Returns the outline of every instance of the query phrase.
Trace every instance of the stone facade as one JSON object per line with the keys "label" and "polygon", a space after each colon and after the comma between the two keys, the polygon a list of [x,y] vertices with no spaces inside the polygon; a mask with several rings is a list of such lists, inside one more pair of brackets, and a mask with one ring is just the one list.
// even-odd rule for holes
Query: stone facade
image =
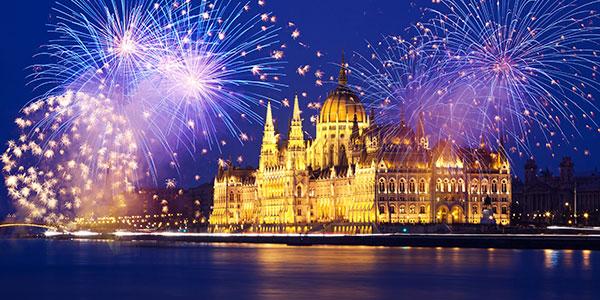
{"label": "stone facade", "polygon": [[447,141],[439,141],[433,148],[425,131],[424,111],[420,115],[414,131],[403,119],[397,124],[376,124],[374,111],[368,116],[358,97],[347,84],[346,69],[341,68],[338,87],[329,94],[321,109],[314,140],[305,140],[303,132],[301,114],[297,97],[295,98],[287,141],[279,141],[276,134],[270,104],[268,104],[258,169],[239,169],[226,162],[220,168],[214,182],[214,206],[210,221],[215,231],[229,231],[244,230],[274,232],[303,232],[328,228],[334,231],[361,233],[372,232],[374,225],[384,223],[481,223],[484,208],[493,211],[493,222],[508,224],[511,199],[511,183],[510,166],[504,151],[493,152],[485,143],[476,148],[464,148]]}

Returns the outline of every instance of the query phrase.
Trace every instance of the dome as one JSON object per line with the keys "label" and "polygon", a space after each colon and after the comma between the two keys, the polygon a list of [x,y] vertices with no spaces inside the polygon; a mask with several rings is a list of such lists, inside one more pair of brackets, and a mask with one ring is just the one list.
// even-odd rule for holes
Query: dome
{"label": "dome", "polygon": [[319,123],[338,122],[353,122],[355,115],[358,122],[367,122],[367,117],[364,106],[360,102],[359,98],[351,89],[347,87],[347,81],[345,65],[342,59],[342,69],[340,70],[339,83],[338,87],[328,95],[321,109]]}

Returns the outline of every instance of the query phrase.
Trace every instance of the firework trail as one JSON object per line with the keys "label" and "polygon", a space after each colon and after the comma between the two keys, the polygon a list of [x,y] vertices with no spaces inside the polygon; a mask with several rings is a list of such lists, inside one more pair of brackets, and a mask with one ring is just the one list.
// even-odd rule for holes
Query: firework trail
{"label": "firework trail", "polygon": [[276,83],[282,75],[280,71],[282,63],[277,55],[277,33],[279,29],[274,23],[274,19],[266,17],[264,13],[249,15],[250,6],[233,2],[225,2],[214,4],[206,4],[198,9],[191,7],[180,8],[167,15],[170,31],[166,39],[168,51],[161,57],[153,73],[143,85],[141,93],[153,93],[140,96],[152,110],[151,114],[158,116],[167,132],[175,136],[185,144],[195,144],[198,137],[219,145],[219,126],[243,142],[243,133],[238,125],[240,119],[251,121],[260,121],[262,117],[253,110],[258,104],[272,99],[263,95],[263,91],[274,90],[284,85]]}
{"label": "firework trail", "polygon": [[177,149],[182,147],[194,155],[197,143],[214,143],[225,133],[241,140],[244,135],[237,125],[241,116],[248,121],[261,121],[254,111],[265,99],[264,93],[278,88],[282,55],[273,55],[272,48],[276,48],[278,28],[268,14],[252,11],[250,4],[240,4],[235,1],[223,1],[216,4],[205,1],[184,1],[73,0],[58,2],[55,7],[56,21],[49,30],[55,36],[38,56],[44,63],[36,65],[30,79],[31,84],[46,91],[41,100],[32,101],[25,107],[16,122],[21,130],[20,138],[10,142],[3,156],[5,183],[23,218],[50,223],[60,223],[78,216],[100,214],[103,208],[127,206],[123,203],[113,205],[118,196],[133,190],[143,178],[150,177],[157,184],[156,159],[171,159],[171,165],[177,167]]}
{"label": "firework trail", "polygon": [[598,92],[597,72],[599,64],[598,55],[598,43],[600,39],[600,28],[594,25],[597,18],[596,12],[592,8],[599,3],[591,0],[580,5],[577,1],[557,1],[516,0],[504,1],[473,0],[461,1],[449,0],[443,1],[447,11],[433,11],[435,18],[427,25],[440,42],[446,56],[443,67],[444,71],[454,77],[451,83],[464,91],[459,96],[449,94],[455,105],[468,108],[465,120],[469,120],[472,132],[465,134],[476,139],[483,135],[498,140],[503,136],[508,136],[513,144],[512,150],[527,153],[536,139],[551,150],[554,136],[568,142],[581,134],[579,123],[585,123],[585,129],[599,130],[594,118],[598,109],[592,94]]}
{"label": "firework trail", "polygon": [[52,97],[32,103],[23,109],[23,116],[15,120],[22,133],[18,139],[8,143],[8,147],[2,156],[3,171],[9,196],[14,199],[19,212],[26,221],[59,224],[77,215],[100,214],[108,207],[115,208],[123,205],[114,202],[117,195],[133,191],[134,185],[140,175],[139,164],[139,149],[127,117],[117,113],[111,100],[102,96],[94,97],[87,94],[69,92],[59,97]]}

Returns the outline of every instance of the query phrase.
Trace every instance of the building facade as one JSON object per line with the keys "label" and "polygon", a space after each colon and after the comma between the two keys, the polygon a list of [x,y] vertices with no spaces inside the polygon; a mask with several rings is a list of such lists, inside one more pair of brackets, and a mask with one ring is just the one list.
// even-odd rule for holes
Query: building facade
{"label": "building facade", "polygon": [[451,223],[480,223],[486,209],[491,212],[484,221],[508,224],[511,199],[511,184],[510,165],[503,151],[494,152],[484,143],[478,148],[464,148],[447,141],[440,141],[432,148],[425,129],[425,112],[421,112],[414,130],[403,119],[397,124],[377,124],[374,112],[368,115],[358,97],[347,84],[347,73],[344,66],[340,72],[338,86],[328,96],[322,107],[316,126],[316,139],[305,140],[300,109],[297,96],[294,102],[287,141],[278,141],[269,103],[267,109],[258,170],[234,168],[230,163],[220,166],[214,182],[214,207],[209,221],[215,231],[235,231],[243,230],[277,232],[303,232],[321,230],[358,233],[371,232],[377,224],[390,223],[406,224]]}
{"label": "building facade", "polygon": [[533,224],[548,225],[552,224],[575,225],[595,225],[600,224],[600,176],[596,171],[589,174],[575,175],[574,164],[570,157],[564,157],[560,163],[558,176],[552,174],[549,169],[539,170],[535,160],[528,160],[525,165],[525,182],[517,181],[514,188],[513,221],[522,224]]}

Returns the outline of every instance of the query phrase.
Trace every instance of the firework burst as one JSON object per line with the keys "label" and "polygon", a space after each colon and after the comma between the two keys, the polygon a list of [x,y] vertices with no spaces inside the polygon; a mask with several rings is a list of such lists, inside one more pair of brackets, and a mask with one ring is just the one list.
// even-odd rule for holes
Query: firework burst
{"label": "firework burst", "polygon": [[64,95],[34,102],[24,108],[22,117],[15,119],[22,133],[18,139],[10,142],[2,157],[5,182],[10,197],[14,200],[23,218],[29,221],[40,221],[54,224],[64,222],[75,215],[101,213],[108,203],[113,205],[117,195],[133,191],[133,184],[138,180],[140,168],[138,161],[139,148],[132,129],[126,117],[116,112],[111,100],[101,96],[95,97],[82,93],[67,92]]}
{"label": "firework burst", "polygon": [[598,92],[597,73],[599,63],[597,50],[600,39],[600,28],[594,25],[597,15],[592,8],[598,1],[589,1],[583,4],[571,0],[557,2],[549,1],[523,0],[497,1],[479,0],[457,1],[444,1],[447,11],[434,11],[435,17],[429,25],[432,31],[438,37],[445,52],[444,71],[454,75],[453,84],[471,90],[467,96],[454,97],[455,104],[470,107],[467,119],[471,120],[472,136],[490,135],[498,139],[502,135],[509,136],[516,146],[512,149],[527,152],[536,138],[543,137],[535,142],[552,146],[554,136],[567,141],[581,134],[579,122],[585,123],[585,128],[595,129],[599,127],[594,119],[597,109],[592,95]]}

